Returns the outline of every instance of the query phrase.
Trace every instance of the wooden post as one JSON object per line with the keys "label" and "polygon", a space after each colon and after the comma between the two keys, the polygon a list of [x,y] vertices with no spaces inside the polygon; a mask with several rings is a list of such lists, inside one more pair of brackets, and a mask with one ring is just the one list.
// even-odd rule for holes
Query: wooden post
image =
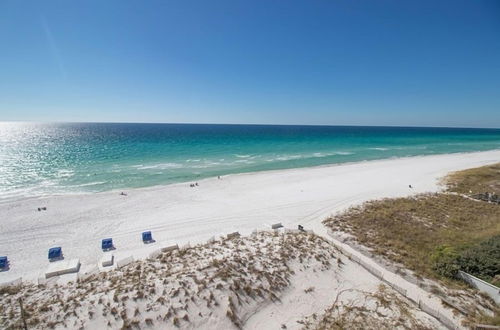
{"label": "wooden post", "polygon": [[22,302],[22,298],[19,298],[18,300],[20,307],[20,311],[23,324],[23,326],[24,330],[28,330],[28,329],[25,318],[24,313],[24,311]]}

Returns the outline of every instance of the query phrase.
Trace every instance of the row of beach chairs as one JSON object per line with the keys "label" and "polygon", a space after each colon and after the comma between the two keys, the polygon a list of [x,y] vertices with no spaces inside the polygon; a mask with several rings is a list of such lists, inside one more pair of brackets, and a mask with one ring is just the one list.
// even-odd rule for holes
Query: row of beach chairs
{"label": "row of beach chairs", "polygon": [[[49,250],[48,259],[52,261],[52,260],[56,260],[62,258],[62,251],[61,247],[55,247],[50,249]],[[102,239],[101,246],[101,247],[103,251],[107,251],[114,250],[115,249],[112,238],[104,238],[106,239]],[[146,231],[141,234],[142,236],[142,241],[146,244],[154,242],[151,231]]]}
{"label": "row of beach chairs", "polygon": [[[49,261],[54,261],[63,259],[62,247],[53,247],[48,250],[48,257]],[[103,251],[107,251],[115,249],[112,238],[104,238],[101,243],[101,247]],[[142,241],[146,244],[154,242],[151,231],[146,231],[141,234],[142,238]],[[8,270],[9,266],[9,261],[7,256],[0,256],[0,270]]]}
{"label": "row of beach chairs", "polygon": [[[62,248],[60,247],[51,247],[48,252],[48,257],[49,261],[54,261],[58,260],[63,259]],[[107,238],[103,239],[102,238],[101,247],[103,251],[109,251],[115,249],[112,238]],[[154,242],[151,231],[146,231],[141,234],[142,238],[142,241],[146,244]],[[9,263],[7,256],[0,256],[0,270],[8,270]],[[272,224],[272,229],[278,229],[283,227],[282,223]],[[305,231],[302,225],[298,225],[298,229],[301,231]]]}

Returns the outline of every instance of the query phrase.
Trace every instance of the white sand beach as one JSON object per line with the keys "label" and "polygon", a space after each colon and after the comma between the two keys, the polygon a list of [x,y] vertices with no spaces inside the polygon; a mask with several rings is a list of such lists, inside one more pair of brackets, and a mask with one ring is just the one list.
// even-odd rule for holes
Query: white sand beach
{"label": "white sand beach", "polygon": [[[440,189],[438,180],[449,172],[494,163],[500,161],[500,150],[481,152],[440,155],[373,161],[339,165],[263,172],[233,175],[199,181],[199,186],[191,188],[189,183],[177,184],[125,191],[128,195],[122,196],[119,191],[79,195],[55,196],[0,202],[0,255],[8,255],[10,262],[10,270],[0,273],[0,283],[21,277],[25,280],[34,280],[44,272],[48,265],[47,252],[50,247],[61,245],[65,259],[79,258],[84,270],[94,267],[103,254],[100,248],[101,238],[112,237],[116,248],[114,252],[115,260],[130,256],[140,260],[151,252],[167,245],[203,242],[211,237],[236,231],[249,235],[253,230],[270,228],[271,224],[281,222],[285,227],[296,228],[298,224],[318,232],[324,231],[321,222],[326,216],[367,200],[387,197],[406,196]],[[141,239],[141,232],[151,229],[155,243],[145,245]],[[46,211],[37,211],[37,207],[47,207]]]}

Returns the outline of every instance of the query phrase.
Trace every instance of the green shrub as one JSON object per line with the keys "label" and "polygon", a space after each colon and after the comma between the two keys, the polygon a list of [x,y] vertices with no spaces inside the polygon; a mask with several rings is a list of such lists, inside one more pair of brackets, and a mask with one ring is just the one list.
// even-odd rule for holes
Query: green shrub
{"label": "green shrub", "polygon": [[458,256],[457,263],[462,271],[466,272],[487,281],[491,281],[496,275],[500,274],[500,234],[480,243],[466,250]]}
{"label": "green shrub", "polygon": [[432,257],[434,264],[434,269],[440,274],[447,277],[455,277],[458,270],[461,270],[489,282],[494,282],[496,276],[500,275],[500,235],[498,235],[465,249],[458,253],[453,248],[446,246],[442,246],[438,247]]}
{"label": "green shrub", "polygon": [[460,267],[457,263],[457,259],[459,255],[454,248],[447,245],[441,245],[436,248],[435,252],[431,255],[431,259],[433,263],[433,269],[439,274],[443,276],[452,278],[456,277],[458,270],[460,270]]}

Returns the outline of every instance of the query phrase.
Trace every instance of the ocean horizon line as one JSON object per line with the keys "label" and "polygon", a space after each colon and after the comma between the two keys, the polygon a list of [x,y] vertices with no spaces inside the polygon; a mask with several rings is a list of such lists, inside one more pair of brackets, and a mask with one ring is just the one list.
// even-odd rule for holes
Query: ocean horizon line
{"label": "ocean horizon line", "polygon": [[23,123],[46,124],[126,124],[165,125],[205,125],[228,126],[269,126],[286,127],[290,126],[295,127],[348,127],[371,128],[433,128],[456,129],[473,129],[496,130],[500,130],[500,127],[465,126],[451,126],[429,125],[373,125],[351,124],[295,124],[277,123],[279,124],[271,123],[220,123],[212,122],[214,123],[192,122],[162,122],[136,121],[138,122],[130,121],[56,121],[58,120],[50,121],[28,120],[0,120],[0,123]]}

